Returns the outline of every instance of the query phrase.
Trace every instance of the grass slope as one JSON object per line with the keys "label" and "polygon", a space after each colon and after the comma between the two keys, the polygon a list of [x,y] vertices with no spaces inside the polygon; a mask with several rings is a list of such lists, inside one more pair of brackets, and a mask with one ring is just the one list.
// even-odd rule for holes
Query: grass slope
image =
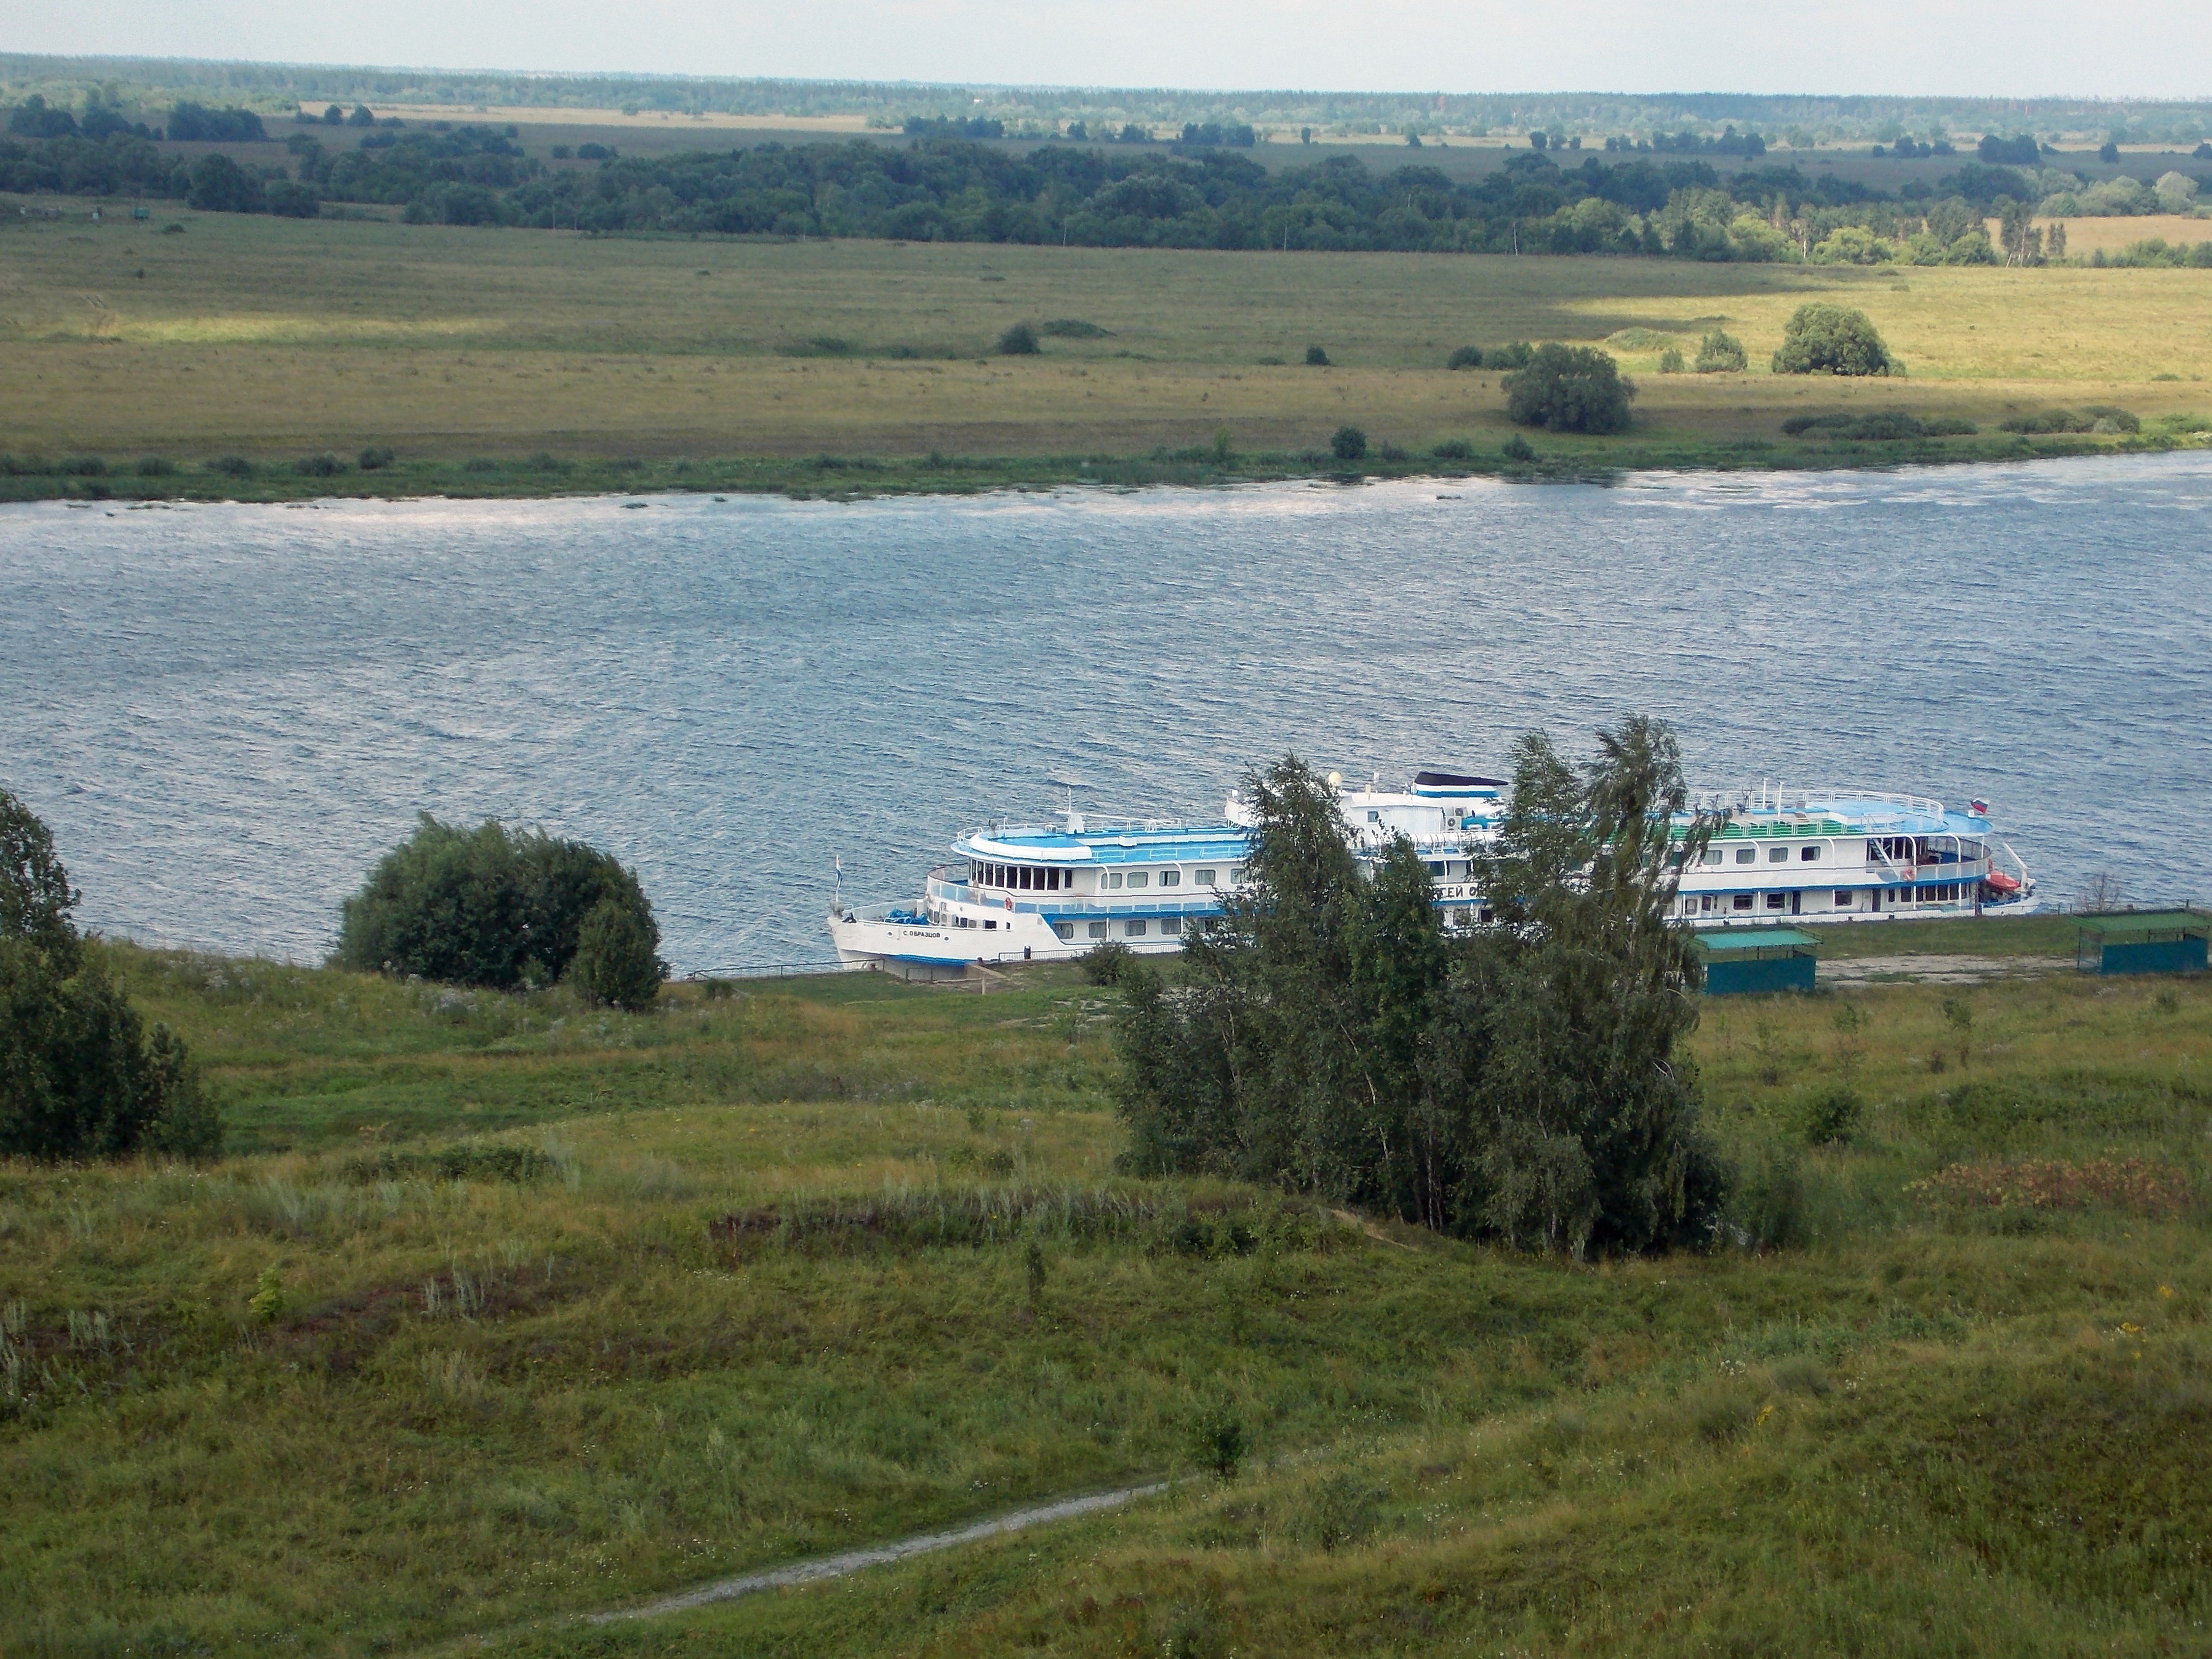
{"label": "grass slope", "polygon": [[[1632,465],[1790,465],[2044,453],[2183,440],[2212,406],[2212,272],[2185,270],[1802,268],[1643,260],[1194,252],[979,246],[581,239],[550,233],[157,212],[143,222],[72,209],[58,221],[0,215],[8,276],[0,323],[0,450],[105,460],[109,477],[0,477],[0,496],[95,493],[293,497],[334,492],[522,494],[645,487],[848,492],[1052,483],[1230,479],[1329,471],[1328,436],[1346,422],[1368,431],[1374,471],[1408,470],[1381,453],[1464,438],[1490,471],[1509,433],[1498,375],[1441,367],[1455,345],[1654,331],[1622,359],[1644,387],[1632,433],[1605,441],[1536,435],[1540,471]],[[1790,312],[1810,297],[1864,307],[1911,371],[1907,380],[1853,384],[1763,373]],[[1981,422],[1982,436],[1881,446],[1784,439],[1780,422],[1792,414],[1894,408]],[[2149,423],[2138,440],[2014,439],[1993,429],[2008,414],[2092,404],[2124,405]],[[1657,375],[1662,334],[1686,347],[1717,325],[1745,340],[1754,371],[1742,375]],[[1075,318],[1109,331],[1097,338],[1049,338],[1037,358],[989,355],[1009,324]],[[394,449],[391,469],[309,478],[289,470],[302,455]],[[259,464],[246,479],[204,471],[225,454]],[[1305,368],[1308,344],[1323,344],[1334,367]],[[139,477],[148,455],[183,471]],[[1225,429],[1232,459],[1211,453]]]}
{"label": "grass slope", "polygon": [[[1117,1179],[1105,1031],[1113,998],[1054,968],[982,999],[854,976],[747,988],[677,988],[647,1016],[116,945],[118,973],[203,1054],[248,1148],[210,1169],[0,1167],[0,1648],[10,1652],[410,1651],[496,1632],[493,1651],[561,1653],[1418,1652],[1467,1643],[1527,1650],[2061,1651],[2202,1644],[2212,1399],[2203,1385],[2212,1279],[2202,1205],[2212,1113],[2212,984],[2046,977],[1966,990],[1884,984],[1840,995],[1712,1004],[1695,1041],[1717,1132],[1747,1170],[1748,1202],[1791,1219],[1799,1245],[1582,1267],[1346,1222],[1309,1203],[1224,1184]],[[577,1630],[562,1618],[708,1578],[1165,1471],[1187,1476],[1170,1496],[1121,1513],[852,1579],[638,1625]],[[1232,1483],[1191,1474],[1189,1424],[1225,1399],[1253,1431],[1256,1462]],[[1840,1076],[1872,1103],[1850,1146],[1804,1148],[1806,1105]],[[2014,956],[2064,948],[1996,924],[1947,924],[1936,947]],[[2050,1205],[2008,1201],[2029,1160]]]}

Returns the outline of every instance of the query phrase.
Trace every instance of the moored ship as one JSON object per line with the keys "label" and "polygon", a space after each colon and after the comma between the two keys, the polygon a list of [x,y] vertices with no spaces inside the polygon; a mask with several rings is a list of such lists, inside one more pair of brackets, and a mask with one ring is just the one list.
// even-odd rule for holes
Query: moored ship
{"label": "moored ship", "polygon": [[[827,923],[843,967],[891,969],[917,978],[964,972],[969,964],[1072,958],[1111,939],[1138,953],[1173,952],[1243,884],[1251,809],[1234,794],[1216,822],[1102,818],[1070,809],[1048,823],[978,829],[954,840],[954,860],[931,871],[918,903],[863,908],[836,904]],[[1961,812],[1929,797],[1865,790],[1788,790],[1767,785],[1729,796],[1705,795],[1693,805],[1724,818],[1698,863],[1683,870],[1675,906],[1684,924],[1698,927],[1763,922],[1833,922],[1968,915],[2033,908],[2035,884],[2015,853],[1996,836],[1986,803],[1975,799]],[[1421,771],[1404,790],[1346,787],[1331,774],[1350,846],[1363,861],[1378,858],[1398,836],[1410,840],[1425,862],[1447,925],[1470,928],[1490,919],[1477,883],[1478,862],[1496,836],[1510,788],[1504,781],[1477,775]]]}

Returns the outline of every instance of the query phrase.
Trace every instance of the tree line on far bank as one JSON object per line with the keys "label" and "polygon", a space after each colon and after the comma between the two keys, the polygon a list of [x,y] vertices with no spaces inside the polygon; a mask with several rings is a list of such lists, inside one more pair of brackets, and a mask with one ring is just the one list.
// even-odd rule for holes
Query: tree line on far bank
{"label": "tree line on far bank", "polygon": [[[51,831],[18,798],[0,789],[0,1155],[56,1160],[150,1154],[204,1158],[220,1152],[223,1133],[219,1112],[182,1042],[159,1023],[149,1030],[110,971],[105,952],[78,933],[71,915],[81,898],[56,852]],[[447,826],[424,813],[413,836],[384,856],[343,907],[335,964],[365,971],[516,991],[565,984],[588,1003],[639,1008],[651,1005],[665,977],[656,919],[634,872],[590,845],[488,822],[472,831]]]}
{"label": "tree line on far bank", "polygon": [[1568,152],[1528,150],[1472,180],[1418,164],[1377,173],[1351,155],[1272,170],[1200,128],[1168,153],[1120,144],[1006,149],[935,130],[902,148],[861,141],[605,159],[595,167],[549,165],[491,125],[374,131],[334,151],[327,115],[290,137],[285,164],[244,164],[221,152],[186,159],[161,151],[144,128],[46,133],[50,110],[27,119],[22,131],[0,143],[0,189],[180,198],[204,210],[314,215],[326,201],[400,205],[410,222],[569,229],[1199,248],[1583,254],[1796,263],[2036,264],[2064,257],[2038,241],[1992,242],[1984,221],[2002,215],[2166,210],[2194,201],[2198,181],[2176,172],[2150,185],[1966,162],[1932,186],[1916,182],[1891,195],[1852,180],[1774,164],[1722,174],[1703,160],[1629,153],[1561,165]]}

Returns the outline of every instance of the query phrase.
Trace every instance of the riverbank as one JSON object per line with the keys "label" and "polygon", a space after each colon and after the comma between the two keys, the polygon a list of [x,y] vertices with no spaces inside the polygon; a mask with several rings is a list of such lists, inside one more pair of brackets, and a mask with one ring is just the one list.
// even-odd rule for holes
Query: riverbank
{"label": "riverbank", "polygon": [[[1500,374],[1445,367],[1457,348],[1550,339],[1603,346],[1638,385],[1634,427],[1614,439],[1529,433],[1531,476],[1595,476],[1643,468],[1881,465],[2195,442],[2212,424],[2212,270],[1717,265],[1674,260],[1088,249],[962,244],[581,238],[560,233],[159,211],[141,222],[70,206],[56,220],[0,214],[10,280],[0,343],[0,496],[297,499],[319,494],[523,495],[647,487],[823,494],[1148,483],[1512,470]],[[1908,373],[1856,382],[1765,372],[1790,313],[1813,298],[1863,308]],[[1784,428],[1808,417],[1896,413],[1973,435],[1863,443]],[[1661,357],[1718,328],[1744,343],[1751,368],[1742,374],[1661,374]],[[2100,412],[2119,431],[2033,435],[2002,429]],[[1367,454],[1346,470],[1330,448],[1341,426],[1364,433]],[[1003,355],[1000,337],[1018,323],[1037,331],[1036,355]]]}
{"label": "riverbank", "polygon": [[[646,1013],[583,1008],[563,989],[509,996],[204,954],[97,947],[143,1013],[185,1036],[226,1105],[234,1148],[214,1166],[0,1167],[0,1644],[61,1654],[277,1644],[337,1655],[415,1651],[497,1631],[487,1650],[513,1653],[1380,1651],[1447,1645],[2018,1650],[2186,1645],[2205,1613],[2207,1262],[2204,1206],[2212,983],[2088,979],[2063,969],[2061,921],[1867,928],[1888,951],[2050,956],[2059,971],[1974,988],[1886,983],[1810,997],[1715,1000],[1692,1043],[1712,1127],[1744,1182],[1728,1237],[1710,1251],[1596,1265],[1499,1251],[1238,1183],[1117,1177],[1110,1035],[1118,995],[1065,965],[1017,969],[987,999],[858,975],[672,986]],[[597,1627],[586,1616],[1171,1473],[1174,1493],[824,1583]],[[1194,1431],[1228,1415],[1249,1442],[1235,1480],[1201,1469]],[[1864,1102],[1845,1139],[1808,1145],[1808,1123],[1840,1081]]]}
{"label": "riverbank", "polygon": [[650,460],[397,460],[376,468],[264,464],[242,472],[205,463],[142,474],[132,469],[90,471],[87,457],[72,458],[74,468],[0,474],[0,502],[48,501],[149,506],[169,502],[291,503],[319,500],[517,500],[664,493],[779,495],[799,500],[846,501],[889,495],[959,495],[1077,487],[1206,487],[1305,480],[1349,484],[1408,478],[1491,478],[1533,483],[1605,483],[1634,471],[1842,471],[2165,453],[2205,445],[2198,434],[2154,432],[2118,438],[1988,436],[1827,444],[1711,443],[1578,440],[1536,432],[1522,438],[1529,453],[1452,452],[1345,462],[1325,453],[1219,454],[1200,448],[1134,456],[735,457]]}

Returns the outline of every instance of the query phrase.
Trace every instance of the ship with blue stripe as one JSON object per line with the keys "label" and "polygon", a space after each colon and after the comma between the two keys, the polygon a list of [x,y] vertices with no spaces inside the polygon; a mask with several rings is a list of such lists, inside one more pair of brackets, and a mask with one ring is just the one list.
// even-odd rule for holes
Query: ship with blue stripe
{"label": "ship with blue stripe", "polygon": [[[827,923],[842,965],[926,979],[965,973],[970,965],[1073,958],[1110,940],[1139,954],[1173,953],[1243,884],[1252,811],[1233,793],[1218,821],[1104,818],[1070,808],[1043,823],[975,829],[954,839],[951,860],[930,872],[918,902],[861,908],[835,903]],[[1765,785],[1695,803],[1723,821],[1697,863],[1683,870],[1676,902],[1680,921],[1693,927],[1789,921],[1796,923],[1970,915],[2033,908],[2034,884],[2015,853],[1996,837],[1984,801],[1958,811],[1931,798],[1864,790],[1796,791]],[[1370,864],[1403,836],[1425,860],[1447,927],[1475,927],[1490,920],[1477,883],[1477,863],[1494,841],[1510,790],[1505,780],[1425,769],[1404,789],[1346,786],[1336,773],[1328,776],[1354,856]]]}

